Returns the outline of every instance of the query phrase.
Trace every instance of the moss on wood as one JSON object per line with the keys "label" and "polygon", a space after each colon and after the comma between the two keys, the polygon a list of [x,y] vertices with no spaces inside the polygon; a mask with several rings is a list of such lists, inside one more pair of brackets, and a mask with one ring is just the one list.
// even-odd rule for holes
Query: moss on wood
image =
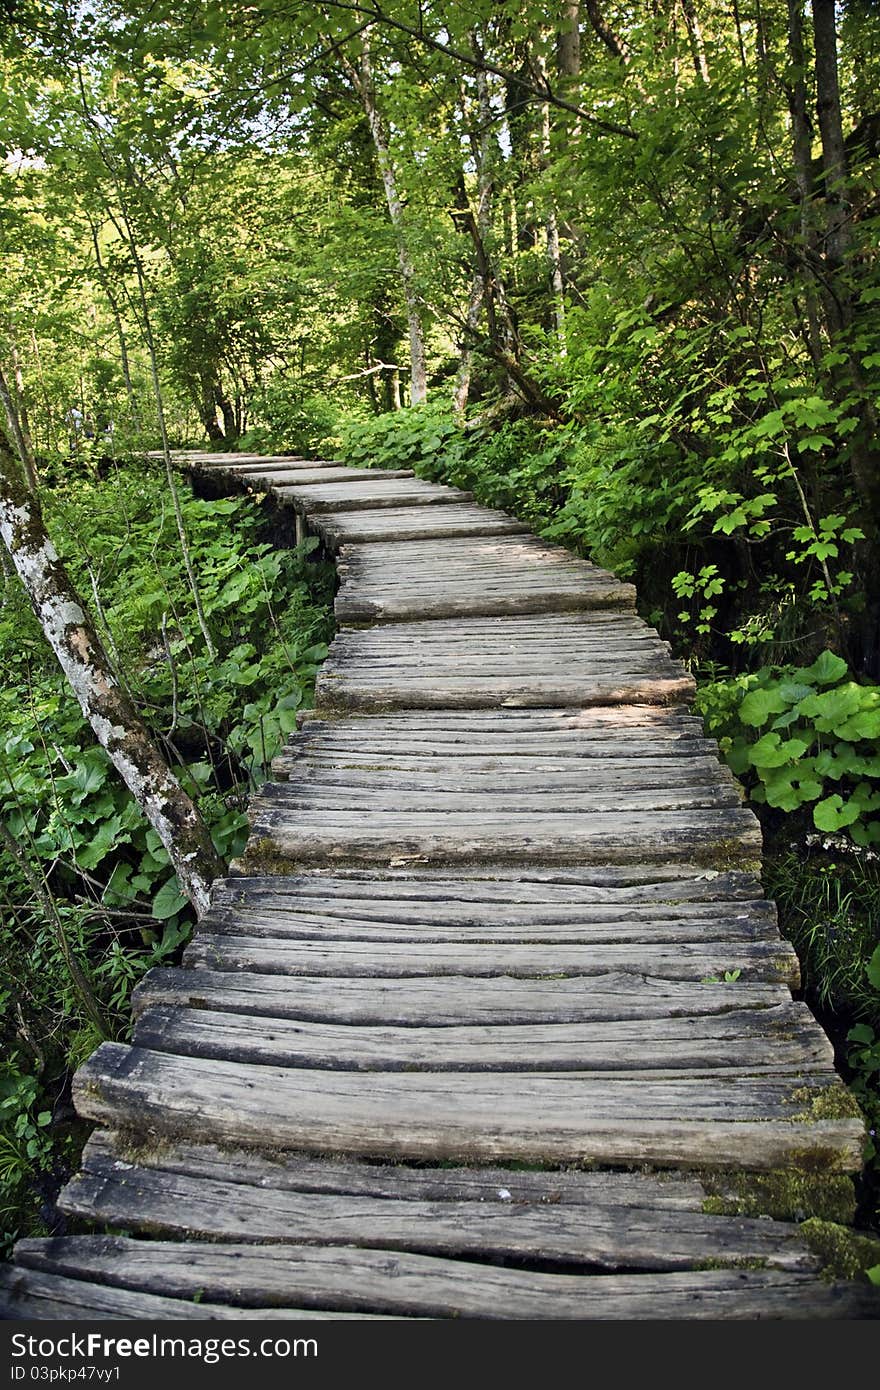
{"label": "moss on wood", "polygon": [[800,1220],[811,1218],[845,1224],[854,1220],[856,1208],[855,1190],[851,1178],[843,1175],[825,1174],[820,1176],[810,1172],[776,1170],[766,1173],[737,1172],[729,1173],[700,1173],[700,1179],[707,1194],[701,1209],[709,1214],[757,1217],[766,1216],[784,1220]]}

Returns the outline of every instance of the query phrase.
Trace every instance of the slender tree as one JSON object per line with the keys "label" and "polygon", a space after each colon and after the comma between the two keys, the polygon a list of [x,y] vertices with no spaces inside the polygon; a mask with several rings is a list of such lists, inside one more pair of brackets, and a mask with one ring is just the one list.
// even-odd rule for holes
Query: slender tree
{"label": "slender tree", "polygon": [[23,471],[5,439],[0,439],[0,534],[47,639],[92,730],[165,846],[182,888],[201,917],[208,909],[211,882],[224,870],[196,804],[185,793],[158,750],[152,736],[117,678],[95,627],[46,530],[39,498],[27,485]]}

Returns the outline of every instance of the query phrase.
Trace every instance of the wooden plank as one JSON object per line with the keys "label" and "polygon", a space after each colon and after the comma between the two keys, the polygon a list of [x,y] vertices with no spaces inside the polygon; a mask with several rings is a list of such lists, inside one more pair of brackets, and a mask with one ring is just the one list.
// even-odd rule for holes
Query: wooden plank
{"label": "wooden plank", "polygon": [[394,804],[376,804],[358,811],[337,810],[299,814],[294,798],[287,808],[267,804],[265,797],[253,806],[252,833],[240,866],[247,872],[291,862],[306,865],[370,862],[396,864],[411,859],[450,866],[476,862],[561,864],[622,863],[651,858],[712,864],[758,863],[761,849],[761,832],[753,812],[739,807],[699,807],[662,811],[630,808],[624,796],[619,808],[575,815],[506,811],[501,800],[489,810],[399,813]]}
{"label": "wooden plank", "polygon": [[646,962],[644,970],[562,978],[533,977],[522,981],[508,975],[484,978],[461,975],[412,977],[338,976],[296,975],[295,984],[288,978],[241,969],[156,967],[136,987],[132,1002],[135,1017],[153,1005],[217,1009],[229,1014],[256,1014],[264,1018],[285,1018],[359,1024],[437,1025],[511,1023],[587,1022],[709,1016],[735,1009],[773,1008],[789,1001],[791,993],[784,983],[767,983],[748,978],[725,984],[665,979],[652,975]]}
{"label": "wooden plank", "polygon": [[283,1322],[290,1319],[359,1318],[381,1316],[333,1311],[325,1312],[309,1308],[246,1308],[194,1300],[193,1293],[179,1298],[90,1281],[76,1276],[67,1277],[30,1268],[0,1266],[0,1317],[15,1320],[95,1321],[99,1320],[192,1321],[255,1319]]}
{"label": "wooden plank", "polygon": [[408,507],[316,514],[313,522],[314,528],[328,547],[335,550],[342,544],[394,540],[528,533],[528,527],[505,513],[481,507],[462,504],[447,506],[440,503],[427,510],[420,507]]}
{"label": "wooden plank", "polygon": [[797,989],[800,977],[797,956],[788,941],[746,942],[724,940],[645,945],[641,943],[573,945],[534,945],[478,943],[424,944],[416,951],[407,943],[334,941],[327,943],[296,940],[253,938],[201,931],[187,948],[183,959],[190,965],[217,970],[241,970],[275,975],[322,976],[327,978],[398,979],[442,976],[531,980],[557,976],[588,978],[616,973],[631,973],[641,977],[698,982],[739,971],[755,982],[784,983]]}
{"label": "wooden plank", "polygon": [[801,1240],[793,1224],[706,1214],[663,1205],[654,1208],[600,1198],[590,1206],[500,1201],[396,1199],[370,1195],[300,1193],[226,1181],[201,1174],[196,1177],[91,1156],[88,1167],[64,1191],[64,1212],[88,1220],[161,1235],[228,1241],[329,1246],[338,1245],[429,1254],[558,1263],[607,1270],[670,1270],[699,1268],[707,1263],[752,1263],[775,1269],[819,1271],[820,1261]]}
{"label": "wooden plank", "polygon": [[245,1185],[267,1191],[365,1196],[411,1201],[487,1204],[544,1205],[633,1207],[701,1212],[709,1190],[691,1174],[562,1169],[542,1170],[519,1168],[410,1166],[400,1162],[379,1164],[360,1159],[315,1158],[294,1153],[268,1155],[248,1150],[177,1140],[158,1145],[135,1135],[97,1129],[86,1144],[83,1160],[86,1171],[99,1173],[154,1169],[195,1179]]}
{"label": "wooden plank", "polygon": [[649,1074],[654,1071],[778,1073],[830,1071],[834,1063],[833,1048],[805,1005],[793,1003],[768,1010],[731,1012],[724,1015],[590,1023],[467,1025],[436,1027],[338,1024],[297,1019],[287,1020],[225,1013],[221,1010],[152,1007],[140,1013],[132,1038],[136,1046],[184,1056],[237,1060],[282,1066],[364,1071],[557,1072]]}
{"label": "wooden plank", "polygon": [[634,609],[635,588],[560,547],[544,543],[529,535],[447,538],[344,546],[336,563],[341,585],[334,605],[338,622],[422,620],[479,614],[560,611],[606,607]]}
{"label": "wooden plank", "polygon": [[734,1317],[746,1318],[870,1316],[877,1298],[868,1285],[826,1284],[814,1274],[771,1270],[716,1270],[627,1275],[554,1274],[501,1268],[426,1255],[358,1249],[354,1247],[260,1246],[131,1240],[120,1237],[65,1237],[43,1242],[21,1241],[18,1259],[30,1268],[63,1275],[88,1273],[108,1284],[184,1299],[198,1295],[215,1304],[232,1301],[244,1308],[289,1306],[292,1301],[316,1308],[438,1317],[525,1318],[583,1318]]}
{"label": "wooden plank", "polygon": [[500,924],[515,921],[568,921],[567,912],[640,908],[649,913],[653,908],[682,915],[699,914],[705,904],[726,905],[730,912],[775,915],[775,905],[762,897],[760,881],[753,875],[734,871],[723,872],[645,865],[631,870],[601,866],[595,871],[570,874],[522,870],[451,877],[441,872],[389,870],[354,870],[339,874],[317,871],[280,876],[232,877],[214,882],[211,903],[218,909],[259,907],[267,905],[342,914],[381,912],[386,920],[427,920],[430,913],[442,920],[485,921]]}
{"label": "wooden plank", "polygon": [[476,773],[471,780],[461,774],[441,780],[439,776],[405,774],[396,769],[381,769],[358,776],[346,771],[336,777],[320,768],[310,777],[306,768],[285,783],[267,783],[252,800],[249,813],[255,823],[268,824],[275,815],[285,824],[294,806],[298,816],[314,813],[330,818],[338,811],[355,820],[361,811],[401,820],[435,816],[440,828],[469,825],[474,817],[492,815],[513,826],[532,818],[539,827],[542,818],[581,817],[619,814],[623,801],[627,812],[661,813],[707,809],[740,808],[742,795],[723,773],[707,774],[705,780],[691,779],[678,786],[678,780],[658,773],[641,782],[637,774],[619,776],[617,786],[586,785],[586,776],[546,778],[537,790],[526,779],[508,780],[493,770],[490,778]]}
{"label": "wooden plank", "polygon": [[281,473],[298,474],[302,471],[310,473],[318,468],[332,468],[333,473],[339,473],[346,465],[334,459],[286,459],[285,455],[270,456],[254,457],[241,462],[231,461],[213,466],[210,471],[214,473],[228,473],[229,477],[245,478],[254,473],[265,473],[269,470],[277,470]]}
{"label": "wooden plank", "polygon": [[293,507],[310,518],[313,513],[362,510],[380,507],[405,507],[473,502],[473,493],[415,479],[410,482],[389,478],[385,472],[375,474],[368,480],[309,485],[277,485],[271,491],[283,503]]}
{"label": "wooden plank", "polygon": [[[554,626],[536,626],[524,614],[490,615],[516,601],[505,594],[497,600],[480,584],[468,585],[464,602],[470,615],[457,621],[384,622],[380,627],[345,631],[336,638],[317,680],[316,695],[318,709],[433,709],[466,710],[527,707],[675,704],[693,696],[694,679],[672,660],[664,643],[636,616],[620,614],[613,639],[607,622],[597,622],[600,612],[574,612],[557,615],[563,622]],[[589,592],[578,587],[572,589],[572,607],[586,607]],[[544,591],[536,601],[546,605]]]}
{"label": "wooden plank", "polygon": [[[809,1167],[809,1171],[848,1172],[860,1169],[865,1127],[845,1089],[836,1078],[821,1082],[807,1077],[716,1077],[710,1087],[701,1078],[628,1079],[549,1073],[375,1073],[367,1086],[359,1074],[186,1058],[106,1042],[80,1069],[74,1081],[74,1101],[82,1117],[117,1127],[140,1128],[162,1135],[196,1134],[201,1140],[273,1148],[437,1160],[561,1162],[738,1168],[748,1170]],[[848,1118],[811,1120],[817,1109],[845,1114]]]}
{"label": "wooden plank", "polygon": [[[346,483],[374,478],[376,473],[366,469],[355,469],[323,463],[314,467],[300,466],[295,468],[271,466],[261,468],[253,467],[239,471],[230,471],[229,476],[246,486],[271,491],[278,487],[296,487],[313,484]],[[415,476],[412,469],[385,470],[382,476],[393,479],[410,479]]]}
{"label": "wooden plank", "polygon": [[[463,798],[504,786],[515,790],[519,798],[557,797],[561,804],[570,795],[595,796],[603,794],[604,788],[625,787],[635,792],[703,787],[718,789],[730,797],[726,804],[739,804],[742,798],[740,784],[711,751],[701,754],[695,751],[675,757],[608,757],[585,760],[544,757],[539,764],[526,756],[508,761],[498,757],[420,756],[389,747],[378,764],[369,748],[357,753],[330,751],[315,745],[304,749],[290,762],[286,782],[303,798],[341,788],[352,793],[352,805],[363,790],[373,794],[381,790],[424,792],[436,797],[440,809],[445,795]],[[270,795],[286,799],[289,789],[270,785]]]}
{"label": "wooden plank", "polygon": [[340,916],[311,914],[272,903],[262,910],[211,911],[202,921],[201,928],[212,933],[287,940],[409,942],[416,948],[428,943],[473,942],[531,944],[598,944],[699,942],[710,940],[779,940],[771,905],[761,903],[751,912],[734,915],[720,907],[714,913],[704,904],[701,915],[611,909],[586,916],[584,909],[570,908],[569,921],[540,921],[530,914],[521,922],[462,921],[431,914],[428,923],[376,912],[360,920],[353,913]]}

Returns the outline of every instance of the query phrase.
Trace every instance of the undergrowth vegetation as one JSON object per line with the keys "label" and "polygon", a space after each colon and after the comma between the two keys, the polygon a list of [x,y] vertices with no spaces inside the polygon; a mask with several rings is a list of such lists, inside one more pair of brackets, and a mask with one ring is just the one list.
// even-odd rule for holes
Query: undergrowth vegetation
{"label": "undergrowth vegetation", "polygon": [[[4,1240],[41,1230],[40,1205],[50,1198],[75,1152],[78,1135],[68,1097],[69,1074],[102,1039],[125,1036],[131,990],[150,966],[175,960],[192,927],[193,915],[161,843],[79,712],[15,577],[5,576],[0,611],[0,659],[5,678],[0,697],[0,892],[2,896],[0,1023],[0,1179],[4,1187]],[[186,535],[216,656],[209,655],[194,612],[163,468],[138,462],[87,467],[80,459],[43,492],[49,530],[81,593],[91,597],[116,667],[184,785],[197,801],[224,861],[244,847],[247,796],[262,782],[302,703],[308,703],[331,629],[332,570],[310,559],[310,546],[282,548],[293,523],[274,522],[249,499],[198,500],[179,483]]]}

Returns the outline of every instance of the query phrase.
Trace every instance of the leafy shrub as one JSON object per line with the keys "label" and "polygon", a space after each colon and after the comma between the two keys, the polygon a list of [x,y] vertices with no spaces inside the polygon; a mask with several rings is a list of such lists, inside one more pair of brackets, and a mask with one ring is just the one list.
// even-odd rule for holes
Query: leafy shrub
{"label": "leafy shrub", "polygon": [[406,410],[390,412],[361,420],[349,420],[344,425],[341,450],[345,462],[368,468],[397,468],[413,467],[428,477],[436,474],[451,477],[462,457],[464,445],[462,433],[446,408],[427,404]]}
{"label": "leafy shrub", "polygon": [[238,443],[238,448],[246,451],[289,452],[315,458],[333,452],[338,444],[341,412],[327,395],[304,395],[302,389],[279,378],[273,378],[256,390],[250,402],[252,425]]}
{"label": "leafy shrub", "polygon": [[711,731],[720,734],[720,747],[731,769],[745,780],[752,800],[790,813],[811,805],[813,826],[824,833],[846,830],[856,844],[866,846],[880,842],[880,761],[876,745],[880,734],[880,687],[853,681],[844,660],[826,650],[809,668],[765,668],[755,673],[702,688],[697,701]]}

